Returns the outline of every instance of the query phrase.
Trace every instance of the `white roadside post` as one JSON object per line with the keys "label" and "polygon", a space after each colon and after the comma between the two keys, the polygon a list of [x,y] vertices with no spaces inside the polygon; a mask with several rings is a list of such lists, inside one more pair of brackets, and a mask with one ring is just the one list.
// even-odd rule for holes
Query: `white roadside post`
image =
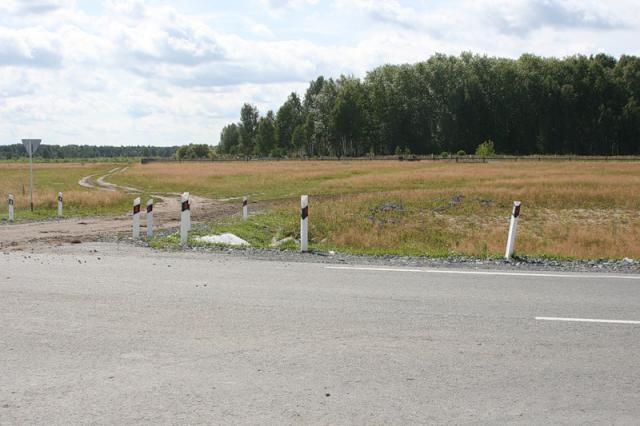
{"label": "white roadside post", "polygon": [[153,199],[149,199],[147,203],[146,210],[147,235],[148,238],[151,238],[153,235],[153,205],[154,201]]}
{"label": "white roadside post", "polygon": [[133,239],[139,239],[140,233],[140,207],[141,201],[139,197],[134,200],[133,205]]}
{"label": "white roadside post", "polygon": [[11,194],[9,194],[8,197],[8,205],[9,217],[9,221],[12,222],[14,221],[14,196]]}
{"label": "white roadside post", "polygon": [[63,215],[63,196],[62,192],[59,192],[58,195],[58,217],[62,217]]}
{"label": "white roadside post", "polygon": [[248,219],[248,200],[246,196],[244,197],[243,198],[243,204],[242,202],[243,210],[243,219],[246,220]]}
{"label": "white roadside post", "polygon": [[181,216],[180,235],[181,245],[186,247],[188,239],[188,232],[190,229],[190,213],[189,192],[184,192],[181,197]]}
{"label": "white roadside post", "polygon": [[307,252],[308,250],[308,196],[304,194],[301,198],[301,223],[300,242],[301,252]]}
{"label": "white roadside post", "polygon": [[512,213],[510,223],[508,238],[505,255],[505,259],[509,260],[513,257],[515,242],[517,234],[517,229],[520,212],[521,205],[521,201],[514,201],[514,204]]}

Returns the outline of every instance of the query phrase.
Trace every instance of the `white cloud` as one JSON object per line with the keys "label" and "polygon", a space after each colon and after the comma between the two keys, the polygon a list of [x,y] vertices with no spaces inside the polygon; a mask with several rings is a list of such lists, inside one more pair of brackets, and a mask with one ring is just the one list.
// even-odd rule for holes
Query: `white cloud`
{"label": "white cloud", "polygon": [[273,9],[298,9],[300,8],[314,5],[318,3],[318,0],[260,0],[263,4]]}
{"label": "white cloud", "polygon": [[488,21],[496,26],[502,31],[507,33],[524,34],[544,27],[553,28],[588,28],[609,30],[624,26],[623,20],[615,17],[606,11],[594,6],[586,7],[584,2],[577,2],[553,0],[534,0],[530,1],[512,0],[508,2],[504,1],[494,2],[486,5]]}
{"label": "white cloud", "polygon": [[197,21],[180,15],[173,9],[166,7],[148,7],[138,1],[133,2],[119,2],[111,7],[117,12],[117,19],[111,20],[108,30],[109,35],[117,40],[118,48],[127,59],[138,59],[142,62],[170,63],[186,65],[194,65],[221,59],[224,55],[224,50],[217,41],[215,32],[205,25]]}
{"label": "white cloud", "polygon": [[19,15],[39,15],[54,12],[62,9],[71,7],[75,4],[75,0],[3,0],[0,6],[0,13]]}
{"label": "white cloud", "polygon": [[412,28],[419,23],[420,19],[416,10],[411,7],[402,5],[399,1],[395,0],[336,0],[336,7],[339,9],[355,9],[366,14],[375,20],[385,23],[393,24],[408,28]]}
{"label": "white cloud", "polygon": [[273,37],[273,33],[266,25],[258,23],[251,26],[251,31],[255,34],[260,36],[269,37]]}
{"label": "white cloud", "polygon": [[635,0],[613,0],[603,4],[594,0],[459,0],[433,2],[390,0],[335,0],[326,3],[313,0],[238,0],[237,7],[186,13],[181,9],[183,2],[148,3],[143,0],[109,0],[98,14],[85,12],[75,0],[0,0],[0,131],[0,143],[13,143],[25,134],[39,133],[50,143],[173,144],[193,141],[216,144],[222,125],[237,119],[242,102],[255,102],[262,111],[279,106],[293,89],[303,94],[308,81],[321,74],[329,77],[347,73],[363,77],[368,69],[383,64],[421,61],[436,52],[455,54],[465,51],[515,57],[525,52],[562,56],[575,53],[639,54],[636,41],[640,36],[640,6]]}
{"label": "white cloud", "polygon": [[0,66],[13,66],[56,67],[60,66],[62,59],[59,36],[39,28],[13,29],[0,27]]}

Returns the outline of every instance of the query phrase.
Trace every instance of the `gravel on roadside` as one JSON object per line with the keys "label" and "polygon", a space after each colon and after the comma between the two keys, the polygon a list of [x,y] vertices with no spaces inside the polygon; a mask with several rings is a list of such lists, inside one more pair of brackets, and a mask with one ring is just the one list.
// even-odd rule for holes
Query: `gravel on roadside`
{"label": "gravel on roadside", "polygon": [[[499,258],[490,258],[486,259],[460,255],[445,257],[433,257],[390,255],[371,255],[334,252],[312,251],[307,253],[291,250],[284,250],[273,248],[208,246],[167,249],[152,249],[169,252],[191,252],[235,256],[271,261],[292,262],[308,262],[332,264],[358,265],[392,267],[448,268],[480,270],[536,271],[581,272],[593,272],[631,274],[640,274],[640,262],[631,258],[619,259],[576,259],[572,260],[516,257],[509,261]],[[130,237],[118,242],[148,247],[147,243],[142,240],[134,242]]]}

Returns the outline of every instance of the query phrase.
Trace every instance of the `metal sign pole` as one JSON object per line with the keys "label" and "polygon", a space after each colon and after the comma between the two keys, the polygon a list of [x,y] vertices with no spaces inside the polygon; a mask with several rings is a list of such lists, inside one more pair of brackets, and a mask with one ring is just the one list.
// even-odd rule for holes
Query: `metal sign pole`
{"label": "metal sign pole", "polygon": [[33,154],[37,149],[41,143],[41,139],[22,139],[22,142],[29,155],[29,161],[30,183],[30,208],[32,213],[34,209],[33,202],[33,173],[32,158]]}
{"label": "metal sign pole", "polygon": [[33,174],[32,157],[32,153],[30,149],[29,152],[29,157],[30,177],[30,209],[32,213],[34,209],[33,204]]}

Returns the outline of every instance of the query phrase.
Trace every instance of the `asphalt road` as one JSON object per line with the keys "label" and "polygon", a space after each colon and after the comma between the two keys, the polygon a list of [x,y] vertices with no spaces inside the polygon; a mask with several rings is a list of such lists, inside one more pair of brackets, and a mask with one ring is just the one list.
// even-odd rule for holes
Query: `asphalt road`
{"label": "asphalt road", "polygon": [[640,321],[640,276],[541,274],[524,275],[417,270],[363,269],[308,263],[286,263],[250,260],[217,254],[159,253],[127,246],[101,244],[76,246],[33,254],[14,252],[0,255],[0,424],[419,424],[423,423],[538,424],[640,424],[640,323],[608,323],[540,320],[535,317]]}

